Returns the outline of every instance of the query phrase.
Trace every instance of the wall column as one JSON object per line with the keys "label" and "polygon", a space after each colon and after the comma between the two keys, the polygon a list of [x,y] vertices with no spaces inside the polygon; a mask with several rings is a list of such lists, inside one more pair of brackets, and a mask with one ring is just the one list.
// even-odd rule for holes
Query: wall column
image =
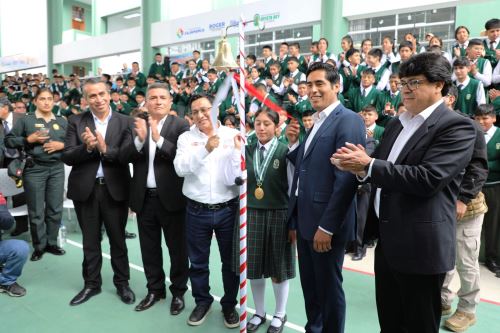
{"label": "wall column", "polygon": [[329,43],[329,51],[337,54],[341,52],[341,38],[347,34],[348,28],[348,21],[342,15],[342,5],[343,1],[322,0],[321,31],[321,37],[325,37]]}
{"label": "wall column", "polygon": [[141,47],[142,63],[141,67],[143,72],[147,75],[149,68],[150,64],[154,61],[154,54],[161,51],[160,49],[151,47],[151,27],[152,23],[157,22],[161,20],[161,0],[141,0],[141,21],[142,43]]}
{"label": "wall column", "polygon": [[47,6],[47,73],[48,77],[52,77],[52,69],[56,68],[61,74],[62,66],[59,64],[54,64],[53,53],[53,48],[54,46],[62,43],[63,15],[63,8],[64,0],[46,0]]}

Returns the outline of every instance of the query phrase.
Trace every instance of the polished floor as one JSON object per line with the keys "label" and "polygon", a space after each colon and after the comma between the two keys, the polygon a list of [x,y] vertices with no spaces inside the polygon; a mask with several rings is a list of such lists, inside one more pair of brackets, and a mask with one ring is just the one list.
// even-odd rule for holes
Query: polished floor
{"label": "polished floor", "polygon": [[[225,332],[230,331],[224,327],[219,305],[216,301],[212,307],[212,311],[205,323],[198,327],[189,327],[186,323],[187,318],[194,305],[191,295],[186,293],[186,310],[176,317],[169,315],[170,295],[150,309],[140,313],[133,311],[134,305],[125,305],[119,300],[112,282],[112,273],[109,258],[109,249],[106,237],[103,243],[103,292],[84,304],[73,308],[68,305],[71,298],[82,288],[81,269],[82,254],[81,245],[81,236],[73,218],[71,222],[65,219],[69,230],[65,256],[59,257],[47,254],[38,262],[28,262],[19,281],[27,290],[27,296],[20,298],[13,298],[0,293],[0,332],[31,333],[85,332],[106,333],[118,332],[122,333],[135,332],[147,333],[164,332]],[[371,248],[366,258],[360,262],[353,262],[348,255],[345,260],[344,283],[347,300],[347,313],[346,332],[379,332],[374,297],[373,260],[373,252]],[[478,323],[466,331],[471,333],[488,332],[500,332],[500,280],[482,267],[482,301],[478,309]],[[304,332],[305,317],[299,279],[295,278],[291,283],[287,313],[289,320],[284,332]],[[138,239],[128,240],[131,275],[130,284],[138,299],[142,299],[146,292]],[[217,301],[222,294],[220,263],[217,248],[214,241],[211,256],[211,291]],[[272,287],[268,285],[266,296],[269,315],[273,313],[274,307]],[[136,222],[130,218],[127,230],[137,232]],[[168,274],[168,256],[164,255],[165,266]],[[253,302],[250,296],[248,306],[253,308]],[[21,237],[28,239],[29,235],[25,233]],[[266,328],[261,328],[259,332],[265,332]],[[455,280],[454,287],[458,286]]]}

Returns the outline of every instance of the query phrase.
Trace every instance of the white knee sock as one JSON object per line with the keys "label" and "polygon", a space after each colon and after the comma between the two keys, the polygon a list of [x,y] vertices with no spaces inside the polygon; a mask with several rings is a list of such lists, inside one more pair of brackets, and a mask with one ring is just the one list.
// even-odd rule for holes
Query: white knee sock
{"label": "white knee sock", "polygon": [[[259,279],[251,279],[250,282],[253,297],[256,311],[256,314],[262,317],[266,316],[265,315],[265,288],[266,280],[263,278]],[[255,317],[249,322],[257,326],[260,322],[260,318]]]}
{"label": "white knee sock", "polygon": [[[286,312],[286,308],[289,291],[289,282],[290,281],[286,280],[280,283],[273,283],[273,288],[275,297],[276,307],[274,316],[281,318],[285,316]],[[270,325],[277,327],[281,326],[281,321],[274,317]]]}

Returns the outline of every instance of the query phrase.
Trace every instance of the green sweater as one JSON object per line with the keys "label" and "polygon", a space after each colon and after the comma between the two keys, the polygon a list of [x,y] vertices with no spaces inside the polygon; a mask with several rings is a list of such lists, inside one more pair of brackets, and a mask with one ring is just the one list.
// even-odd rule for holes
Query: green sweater
{"label": "green sweater", "polygon": [[380,96],[380,92],[373,85],[370,91],[367,96],[363,97],[361,91],[360,86],[354,89],[350,89],[347,94],[348,102],[348,108],[356,112],[360,112],[364,107],[368,105],[372,105],[376,107],[380,117],[381,110],[378,109]]}
{"label": "green sweater", "polygon": [[[458,89],[458,96],[456,104],[454,108],[461,111],[461,112],[471,116],[473,115],[475,109],[478,105],[477,97],[477,93],[480,81],[475,79],[471,78],[467,86],[462,89]],[[456,83],[457,87],[461,84],[457,81]]]}
{"label": "green sweater", "polygon": [[258,201],[255,197],[254,192],[257,187],[255,174],[253,164],[254,155],[256,147],[258,147],[258,143],[246,146],[246,161],[248,180],[248,208],[257,209],[288,209],[288,189],[287,172],[286,157],[288,153],[288,146],[285,144],[280,142],[268,166],[263,183],[262,188],[264,192],[264,198]]}
{"label": "green sweater", "polygon": [[486,185],[500,182],[500,129],[496,128],[492,138],[488,141],[487,145],[488,167],[489,171],[487,180]]}
{"label": "green sweater", "polygon": [[[496,53],[495,51],[490,49],[489,40],[490,39],[487,39],[483,40],[484,50],[485,48],[485,54],[484,58],[489,60],[491,64],[493,69],[495,68],[498,62],[497,58],[496,57]],[[500,48],[500,43],[497,43],[496,50],[499,50]]]}

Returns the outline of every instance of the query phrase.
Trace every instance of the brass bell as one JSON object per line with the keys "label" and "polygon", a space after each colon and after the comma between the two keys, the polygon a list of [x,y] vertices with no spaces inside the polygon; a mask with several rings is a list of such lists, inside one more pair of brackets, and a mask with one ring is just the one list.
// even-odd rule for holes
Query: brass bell
{"label": "brass bell", "polygon": [[232,54],[230,45],[227,41],[226,37],[223,37],[218,44],[218,52],[212,65],[215,69],[220,70],[231,68],[237,68],[239,67],[234,58]]}

